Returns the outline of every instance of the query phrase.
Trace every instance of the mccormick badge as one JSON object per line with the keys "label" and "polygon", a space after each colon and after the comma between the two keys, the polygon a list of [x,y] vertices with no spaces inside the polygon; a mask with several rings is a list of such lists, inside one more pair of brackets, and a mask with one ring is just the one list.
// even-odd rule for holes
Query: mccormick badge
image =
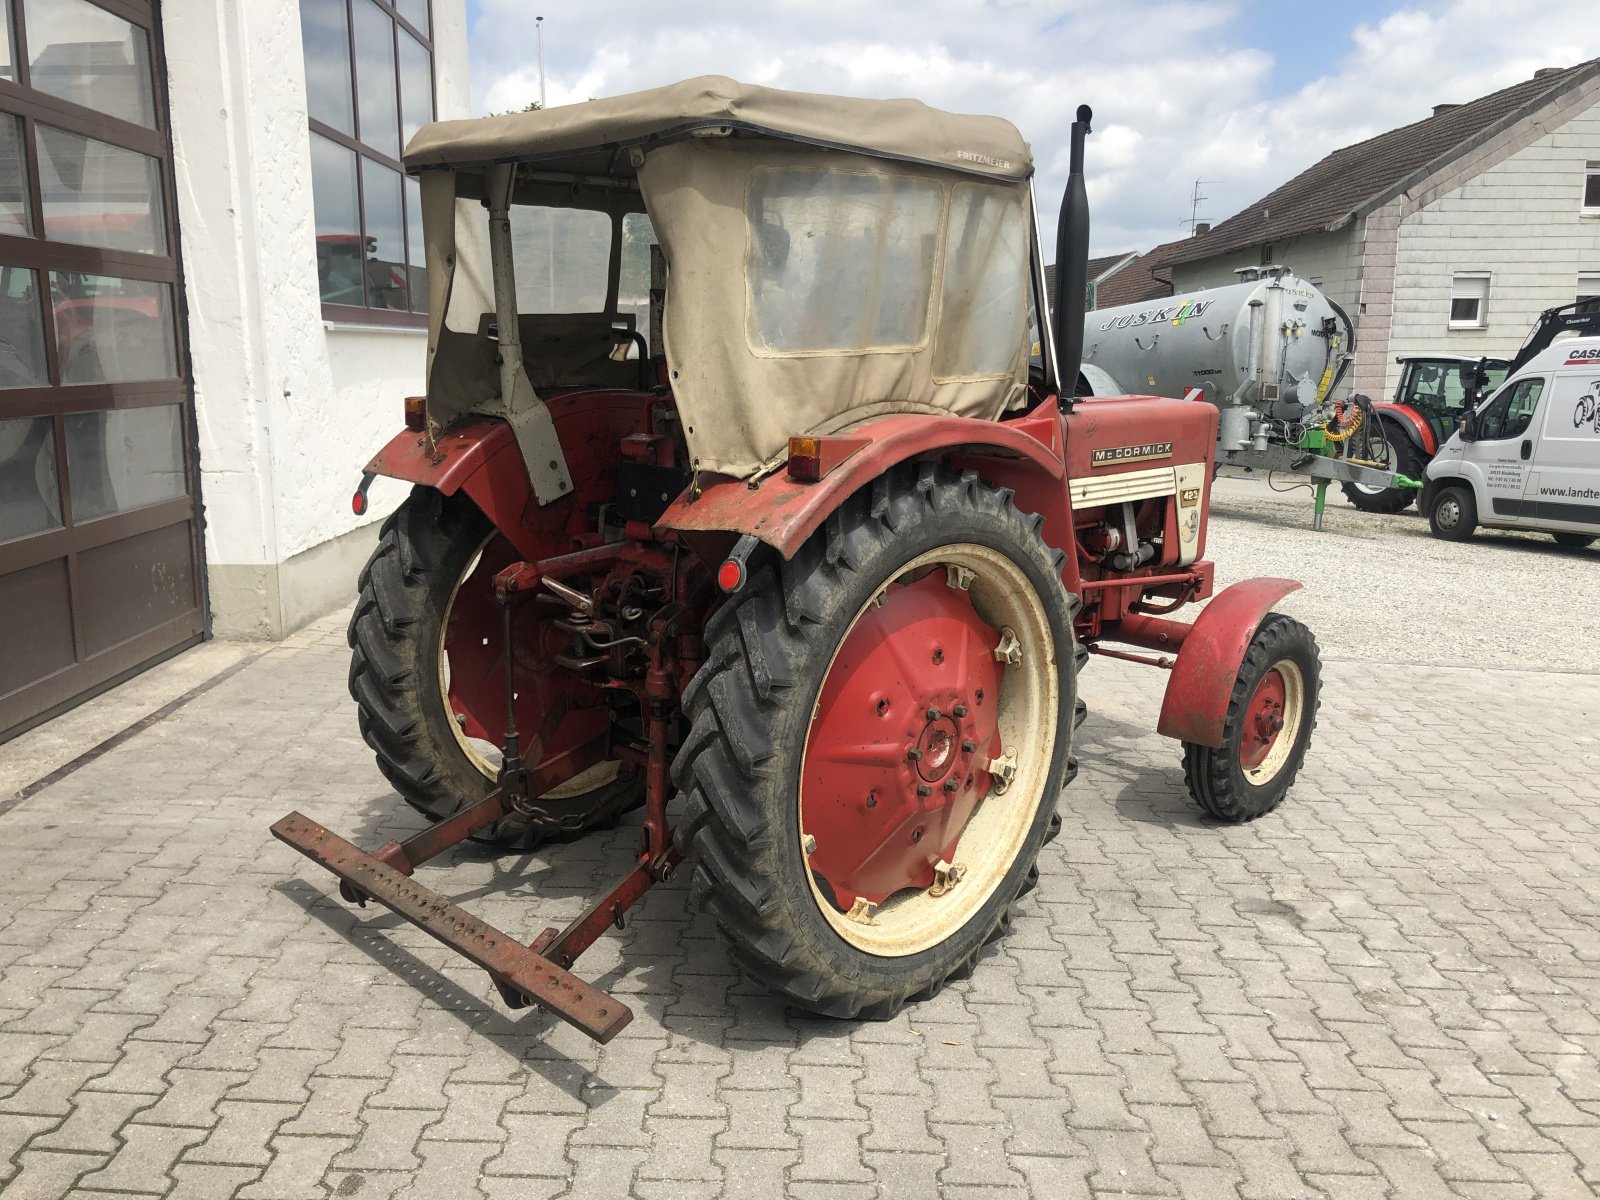
{"label": "mccormick badge", "polygon": [[1111,448],[1095,449],[1091,451],[1091,467],[1098,467],[1131,462],[1170,458],[1173,452],[1174,442],[1162,442]]}

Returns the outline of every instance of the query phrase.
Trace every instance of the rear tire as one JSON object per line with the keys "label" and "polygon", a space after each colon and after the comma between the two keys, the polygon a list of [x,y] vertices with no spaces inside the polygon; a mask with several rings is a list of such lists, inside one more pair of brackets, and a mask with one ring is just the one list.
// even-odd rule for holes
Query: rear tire
{"label": "rear tire", "polygon": [[1552,536],[1557,545],[1569,549],[1583,549],[1588,547],[1596,541],[1596,536],[1578,534],[1567,532],[1555,532]]}
{"label": "rear tire", "polygon": [[[1402,511],[1410,505],[1417,495],[1415,489],[1394,487],[1382,489],[1365,489],[1356,483],[1346,482],[1340,486],[1347,500],[1360,511],[1377,514],[1394,514]],[[1405,436],[1386,422],[1383,429],[1384,440],[1387,446],[1388,470],[1416,480],[1425,463],[1421,455]]]}
{"label": "rear tire", "polygon": [[[379,543],[359,577],[360,594],[347,632],[352,654],[348,683],[363,738],[375,753],[379,770],[407,803],[435,822],[485,798],[496,784],[483,763],[470,758],[453,726],[440,669],[442,639],[453,594],[495,529],[486,516],[463,495],[446,496],[432,488],[418,487],[382,525]],[[641,788],[637,778],[619,774],[591,790],[565,789],[559,799],[541,798],[539,806],[564,822],[563,832],[572,833],[609,821],[636,802]],[[507,817],[474,836],[474,840],[509,849],[528,849],[549,838],[550,831],[532,826],[522,817]]]}
{"label": "rear tire", "polygon": [[[707,624],[707,661],[684,694],[692,729],[672,767],[687,813],[677,832],[680,848],[695,857],[694,886],[743,968],[772,991],[796,1006],[830,1016],[883,1019],[972,971],[984,946],[1006,931],[1013,902],[1037,881],[1037,853],[1061,828],[1055,800],[1074,769],[1070,746],[1076,715],[1073,601],[1061,586],[1061,556],[1042,542],[1039,519],[1016,511],[1009,492],[990,489],[975,474],[926,465],[894,469],[845,503],[787,564],[778,560],[760,568]],[[981,761],[951,769],[979,799],[959,837],[968,872],[942,899],[919,883],[900,887],[857,923],[819,866],[829,849],[871,844],[871,853],[913,858],[903,839],[881,840],[887,819],[904,811],[898,791],[874,814],[876,790],[864,802],[808,784],[807,755],[832,763],[821,733],[831,714],[854,729],[854,705],[822,705],[824,687],[849,665],[839,651],[872,609],[893,613],[900,593],[947,577],[940,563],[988,564],[970,585],[971,609],[992,634],[997,610],[1020,635],[1023,659],[1007,667],[991,703],[1006,750],[1020,742],[1017,777],[1003,794],[989,789]],[[861,737],[883,743],[888,774],[917,780],[901,762],[895,723],[883,701],[862,711]],[[927,803],[929,829],[944,814],[937,782]],[[802,826],[802,813],[834,843],[821,849]],[[973,715],[947,708],[926,719]],[[946,761],[950,738],[930,758]],[[901,634],[870,643],[884,648]]]}
{"label": "rear tire", "polygon": [[[1314,634],[1298,620],[1276,613],[1267,615],[1255,633],[1234,682],[1225,719],[1221,748],[1184,743],[1185,780],[1192,798],[1209,816],[1232,823],[1246,823],[1270,812],[1282,802],[1298,773],[1315,726],[1320,696],[1320,657]],[[1282,726],[1266,737],[1260,724],[1266,692],[1275,692],[1280,701],[1276,709]]]}
{"label": "rear tire", "polygon": [[1470,539],[1478,525],[1474,495],[1470,487],[1457,484],[1439,486],[1432,494],[1428,508],[1429,527],[1434,536],[1446,540],[1460,542]]}

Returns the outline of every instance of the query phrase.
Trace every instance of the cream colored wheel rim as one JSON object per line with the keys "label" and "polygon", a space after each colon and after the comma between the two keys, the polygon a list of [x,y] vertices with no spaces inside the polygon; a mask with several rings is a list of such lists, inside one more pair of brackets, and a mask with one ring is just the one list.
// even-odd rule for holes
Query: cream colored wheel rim
{"label": "cream colored wheel rim", "polygon": [[1277,671],[1283,680],[1285,693],[1283,725],[1263,761],[1254,768],[1246,768],[1243,773],[1249,783],[1258,787],[1268,784],[1283,770],[1298,740],[1305,709],[1305,681],[1300,666],[1290,659],[1282,659],[1272,665],[1267,672]]}
{"label": "cream colored wheel rim", "polygon": [[[813,900],[833,931],[857,950],[884,957],[907,957],[938,946],[966,926],[993,896],[1024,849],[1042,803],[1055,804],[1055,797],[1045,795],[1060,716],[1058,653],[1040,596],[1026,574],[1003,553],[983,545],[961,543],[931,550],[903,564],[888,582],[933,564],[972,572],[969,593],[978,616],[994,630],[1011,629],[1020,643],[1021,663],[1006,667],[1000,688],[998,731],[1005,751],[1015,754],[1016,775],[1003,793],[989,792],[973,811],[957,846],[955,865],[963,870],[958,884],[936,897],[931,889],[905,889],[888,897],[863,920],[841,912],[825,898],[809,868],[807,877]],[[877,594],[858,610],[829,658],[829,673],[849,634],[877,599]],[[798,848],[804,862],[806,833],[802,828]],[[799,778],[805,778],[804,753]]]}

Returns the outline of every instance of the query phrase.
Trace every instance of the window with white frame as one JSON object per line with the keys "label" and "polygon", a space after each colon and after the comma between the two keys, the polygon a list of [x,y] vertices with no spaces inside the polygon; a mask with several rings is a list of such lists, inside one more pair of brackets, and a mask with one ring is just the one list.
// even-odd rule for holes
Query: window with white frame
{"label": "window with white frame", "polygon": [[1583,211],[1585,215],[1600,216],[1600,162],[1587,162],[1584,197],[1583,202]]}
{"label": "window with white frame", "polygon": [[1486,324],[1486,313],[1490,279],[1488,275],[1457,275],[1453,278],[1448,323],[1450,329],[1483,329]]}
{"label": "window with white frame", "polygon": [[1600,274],[1579,274],[1575,299],[1583,312],[1600,312]]}

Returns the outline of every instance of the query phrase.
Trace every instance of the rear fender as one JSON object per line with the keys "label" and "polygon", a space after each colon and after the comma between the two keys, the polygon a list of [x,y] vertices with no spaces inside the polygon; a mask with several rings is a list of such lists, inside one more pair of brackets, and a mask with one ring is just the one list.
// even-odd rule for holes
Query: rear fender
{"label": "rear fender", "polygon": [[707,486],[695,499],[682,495],[662,514],[657,526],[690,535],[713,533],[754,536],[790,560],[803,544],[851,495],[897,464],[928,454],[953,455],[982,471],[971,459],[998,456],[1012,466],[1056,482],[1058,491],[1065,493],[1060,421],[1053,413],[1003,423],[962,417],[901,414],[876,418],[839,434],[868,442],[817,483],[798,483],[781,470],[759,481],[754,487],[744,480],[727,480]]}
{"label": "rear fender", "polygon": [[408,431],[395,436],[366,466],[368,472],[436,489],[448,496],[464,491],[521,553],[530,558],[544,557],[546,550],[542,540],[531,535],[539,523],[526,520],[529,509],[538,507],[514,433],[505,421],[476,417],[453,427],[430,446],[427,436]]}
{"label": "rear fender", "polygon": [[1374,402],[1371,407],[1382,419],[1384,426],[1396,426],[1412,444],[1417,449],[1426,457],[1430,458],[1437,452],[1437,443],[1433,431],[1426,420],[1410,406],[1387,402]]}
{"label": "rear fender", "polygon": [[1208,747],[1220,748],[1232,689],[1249,646],[1263,619],[1283,597],[1301,588],[1300,582],[1279,578],[1258,578],[1237,583],[1225,589],[1206,605],[1183,640],[1167,686],[1157,728],[1162,735]]}

